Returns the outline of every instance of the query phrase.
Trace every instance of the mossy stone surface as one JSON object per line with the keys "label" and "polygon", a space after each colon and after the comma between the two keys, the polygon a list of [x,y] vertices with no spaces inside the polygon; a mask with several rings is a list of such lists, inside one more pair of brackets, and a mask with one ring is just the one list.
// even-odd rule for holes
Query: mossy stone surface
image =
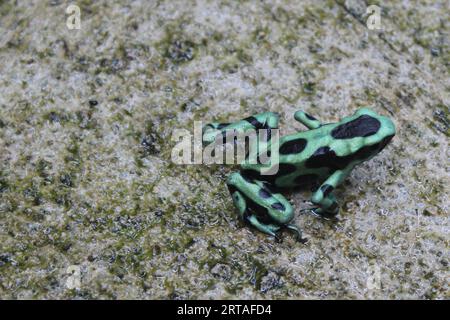
{"label": "mossy stone surface", "polygon": [[[373,2],[382,8],[381,31],[366,28],[365,1],[128,1],[76,1],[81,10],[81,30],[69,30],[66,26],[66,1],[1,1],[0,13],[0,298],[44,298],[237,299],[264,298],[287,299],[324,298],[449,298],[449,189],[448,152],[450,92],[449,61],[450,12],[447,1]],[[244,226],[237,216],[224,182],[235,166],[176,165],[170,161],[173,129],[193,130],[193,121],[232,121],[263,111],[280,112],[282,134],[302,129],[293,119],[294,112],[300,108],[328,123],[354,112],[359,106],[368,106],[393,118],[399,131],[391,144],[377,157],[357,168],[336,193],[342,209],[337,221],[325,221],[299,212],[309,205],[310,191],[288,193],[296,211],[294,223],[302,227],[310,242],[303,246],[286,232],[282,243]]]}

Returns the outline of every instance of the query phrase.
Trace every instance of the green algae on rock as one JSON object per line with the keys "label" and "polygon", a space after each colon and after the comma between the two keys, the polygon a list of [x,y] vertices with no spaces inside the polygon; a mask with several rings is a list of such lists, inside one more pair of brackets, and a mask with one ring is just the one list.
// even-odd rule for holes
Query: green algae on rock
{"label": "green algae on rock", "polygon": [[[367,30],[364,1],[303,1],[263,2],[243,1],[77,1],[82,13],[80,31],[66,28],[65,2],[0,2],[0,254],[0,298],[107,298],[111,299],[212,298],[390,298],[448,298],[449,191],[448,158],[449,58],[449,9],[446,0],[425,4],[419,1],[386,3],[374,0],[381,8],[383,30]],[[233,168],[213,166],[178,166],[170,161],[172,130],[180,128],[191,130],[193,121],[233,120],[264,111],[280,112],[282,134],[294,132],[301,127],[288,128],[293,112],[301,108],[331,122],[365,105],[393,118],[399,131],[388,151],[355,170],[337,195],[344,205],[337,222],[323,221],[299,212],[308,206],[306,192],[287,194],[296,209],[294,223],[302,226],[310,241],[307,246],[296,244],[291,236],[278,246],[269,238],[243,227],[234,210],[224,181]],[[70,270],[80,270],[79,287],[71,287],[74,282]]]}

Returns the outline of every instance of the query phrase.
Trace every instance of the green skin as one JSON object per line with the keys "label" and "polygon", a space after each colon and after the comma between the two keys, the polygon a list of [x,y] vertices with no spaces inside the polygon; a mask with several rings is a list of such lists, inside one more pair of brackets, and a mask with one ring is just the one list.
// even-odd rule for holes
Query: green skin
{"label": "green skin", "polygon": [[[280,189],[301,187],[312,182],[321,184],[311,197],[311,202],[318,207],[312,208],[314,214],[324,217],[335,216],[340,209],[332,192],[350,173],[355,166],[373,157],[383,149],[395,134],[395,126],[389,118],[382,116],[367,108],[361,108],[354,115],[344,118],[338,123],[324,124],[302,111],[297,111],[294,115],[295,119],[310,129],[279,138],[279,171],[274,175],[261,175],[261,169],[267,169],[267,164],[250,164],[248,159],[255,159],[257,153],[249,154],[246,160],[240,164],[242,171],[232,173],[226,181],[240,217],[260,231],[279,239],[277,233],[283,229],[289,229],[295,232],[299,241],[304,241],[301,230],[295,225],[288,223],[293,219],[294,211],[288,200],[279,191]],[[206,145],[214,142],[218,134],[223,135],[227,132],[244,133],[251,129],[278,129],[279,114],[268,112],[264,112],[231,124],[213,123],[206,125],[203,130],[203,140]],[[260,144],[258,152],[260,154],[271,147],[270,140],[265,144]]]}

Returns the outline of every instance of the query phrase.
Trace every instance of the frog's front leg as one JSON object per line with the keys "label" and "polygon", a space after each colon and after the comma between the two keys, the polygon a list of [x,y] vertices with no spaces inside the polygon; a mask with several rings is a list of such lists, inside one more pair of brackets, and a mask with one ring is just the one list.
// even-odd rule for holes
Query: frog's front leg
{"label": "frog's front leg", "polygon": [[296,226],[288,223],[293,219],[293,208],[285,197],[278,193],[274,193],[268,189],[266,183],[243,176],[239,173],[232,173],[228,179],[227,182],[233,201],[239,212],[240,217],[245,221],[249,223],[261,232],[271,235],[278,239],[277,232],[283,229],[289,229],[295,231],[299,241],[303,241],[301,230]]}
{"label": "frog's front leg", "polygon": [[335,197],[332,192],[348,175],[351,170],[347,169],[348,170],[338,170],[333,173],[319,188],[312,196],[311,201],[320,207],[313,209],[313,213],[323,216],[335,216],[339,211],[339,207]]}
{"label": "frog's front leg", "polygon": [[303,111],[299,110],[300,111],[295,112],[294,116],[295,120],[296,120],[304,125],[309,129],[315,129],[319,128],[322,124],[321,122],[312,116]]}

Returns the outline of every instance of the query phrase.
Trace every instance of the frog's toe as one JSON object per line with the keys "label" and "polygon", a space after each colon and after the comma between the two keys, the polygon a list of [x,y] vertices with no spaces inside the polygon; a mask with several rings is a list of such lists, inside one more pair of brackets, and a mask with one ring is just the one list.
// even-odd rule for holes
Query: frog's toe
{"label": "frog's toe", "polygon": [[331,220],[335,218],[339,211],[340,210],[333,211],[335,212],[326,211],[321,208],[314,208],[312,209],[311,210],[312,214],[323,219],[327,220]]}
{"label": "frog's toe", "polygon": [[303,234],[301,229],[295,225],[291,224],[287,224],[289,225],[286,225],[286,228],[295,232],[296,234],[296,240],[302,243],[306,243],[308,240],[307,238],[303,238]]}
{"label": "frog's toe", "polygon": [[306,208],[299,211],[300,213],[309,212],[313,212],[311,213],[315,214],[314,211],[314,209],[318,209],[315,207],[309,207],[311,208]]}
{"label": "frog's toe", "polygon": [[283,238],[281,236],[281,232],[280,230],[276,232],[274,236],[274,238],[277,243],[281,243],[283,242]]}
{"label": "frog's toe", "polygon": [[311,208],[313,209],[309,209],[312,214],[317,217],[321,217],[323,212],[324,211],[320,208]]}

